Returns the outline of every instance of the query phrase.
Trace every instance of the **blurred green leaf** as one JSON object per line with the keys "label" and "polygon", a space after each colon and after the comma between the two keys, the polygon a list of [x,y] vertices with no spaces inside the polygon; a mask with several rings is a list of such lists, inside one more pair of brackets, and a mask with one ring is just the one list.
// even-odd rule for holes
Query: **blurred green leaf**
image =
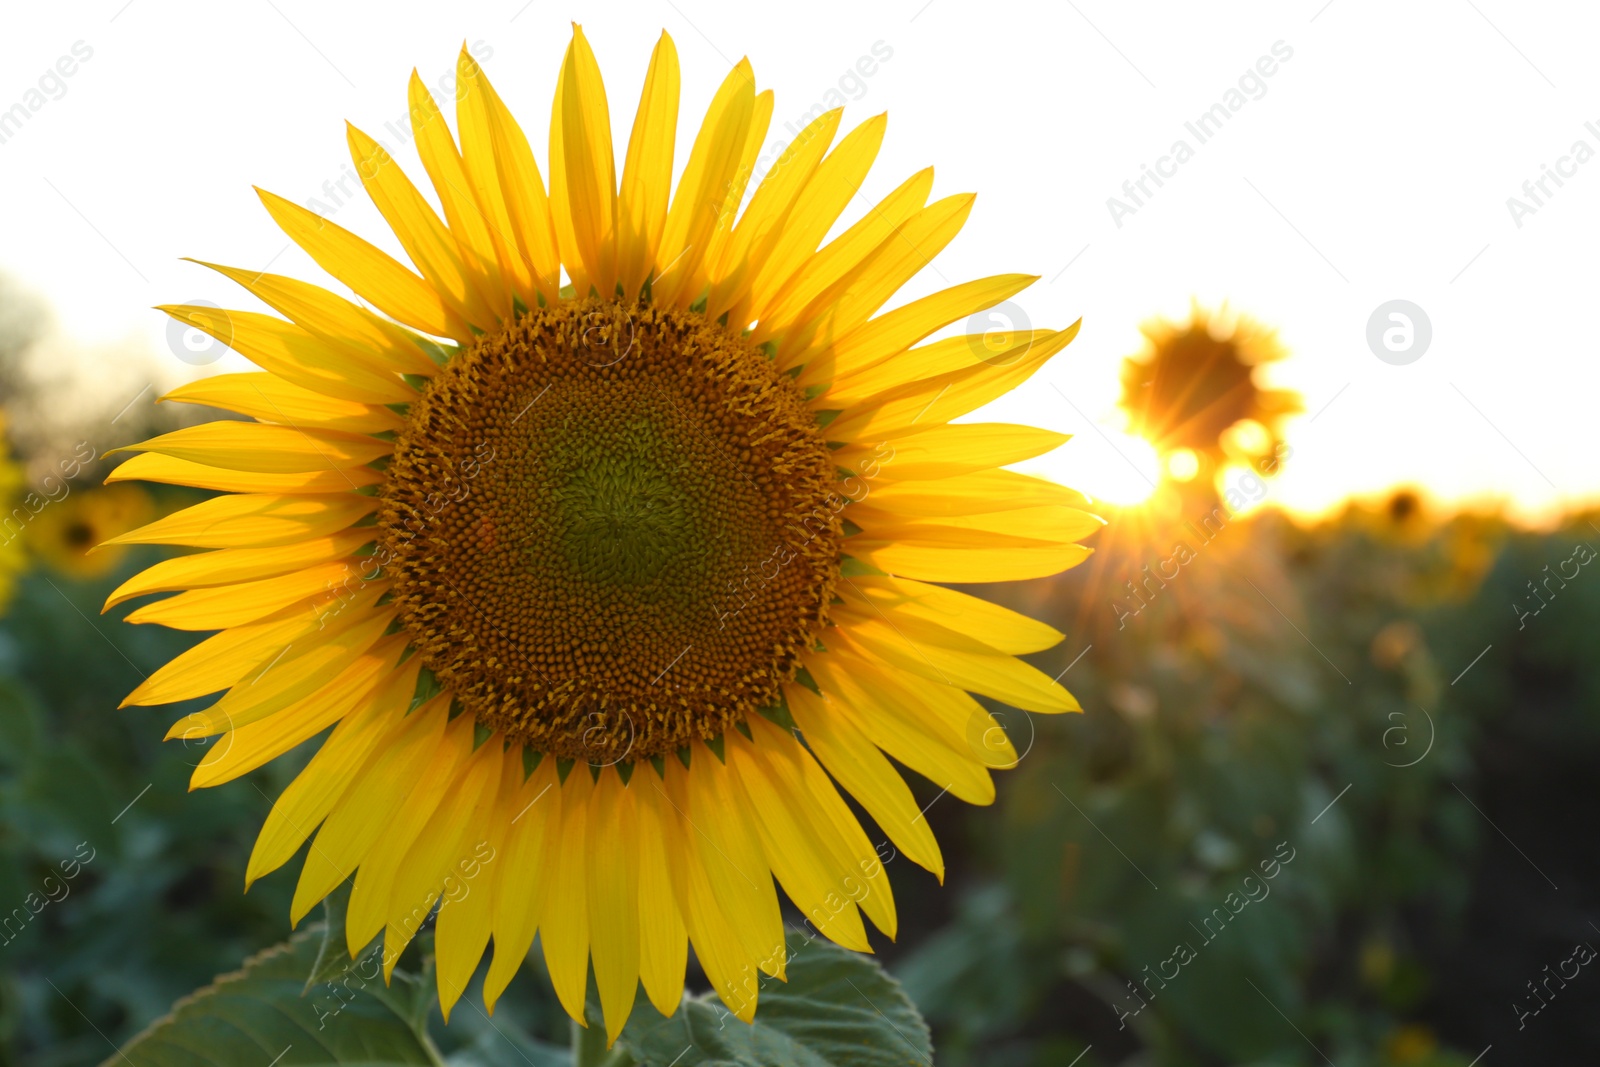
{"label": "blurred green leaf", "polygon": [[248,960],[241,971],[220,977],[213,984],[180,1001],[172,1011],[103,1062],[103,1067],[122,1067],[131,1062],[143,1067],[233,1067],[244,1064],[386,1067],[393,1065],[436,1065],[441,1062],[420,1024],[432,996],[425,980],[396,971],[392,986],[380,997],[381,975],[333,985],[325,981],[308,992],[306,979],[318,962],[326,930],[321,923]]}
{"label": "blurred green leaf", "polygon": [[927,1026],[899,983],[868,957],[792,932],[788,938],[787,982],[763,982],[754,1024],[747,1024],[734,1017],[712,996],[688,999],[670,1019],[664,1019],[647,1004],[638,1006],[617,1044],[646,1067],[723,1067],[897,1067],[933,1064],[931,1040]]}

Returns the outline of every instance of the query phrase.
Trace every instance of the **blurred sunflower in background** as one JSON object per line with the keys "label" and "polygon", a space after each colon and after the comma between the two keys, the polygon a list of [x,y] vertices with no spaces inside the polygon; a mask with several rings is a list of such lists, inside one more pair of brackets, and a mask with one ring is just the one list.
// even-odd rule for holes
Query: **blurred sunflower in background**
{"label": "blurred sunflower in background", "polygon": [[150,520],[155,509],[150,495],[138,485],[115,485],[72,490],[65,496],[44,506],[26,528],[26,542],[31,553],[50,569],[73,579],[90,580],[112,573],[122,562],[125,550],[115,547],[94,551],[97,546]]}
{"label": "blurred sunflower in background", "polygon": [[22,508],[21,497],[25,482],[22,467],[13,461],[5,434],[6,427],[4,415],[0,412],[0,612],[4,611],[13,594],[17,577],[26,569],[27,561],[23,539],[20,535],[28,513]]}
{"label": "blurred sunflower in background", "polygon": [[1035,278],[1000,274],[878,312],[957,233],[974,203],[965,193],[929,203],[932,168],[915,174],[824,246],[876,156],[886,128],[882,114],[840,136],[840,109],[819,116],[787,146],[740,212],[774,108],[742,60],[719,87],[672,193],[680,69],[666,33],[654,51],[618,181],[606,94],[592,49],[576,26],[557,83],[545,172],[520,127],[463,48],[454,131],[415,75],[409,89],[415,140],[443,219],[378,143],[352,126],[348,144],[366,189],[411,259],[412,268],[287,200],[262,192],[269,214],[317,263],[380,313],[290,277],[216,267],[284,317],[195,306],[165,308],[265,368],[203,380],[169,396],[254,417],[187,428],[146,441],[116,474],[226,493],[111,541],[210,549],[157,564],[122,585],[107,604],[174,590],[127,620],[216,633],[151,675],[124,703],[150,706],[224,693],[172,727],[169,737],[224,736],[195,771],[193,787],[226,783],[332,727],[321,749],[273,806],[248,867],[249,882],[286,863],[315,831],[292,905],[294,922],[354,873],[346,927],[352,955],[382,931],[388,969],[437,904],[437,980],[446,1018],[493,939],[484,997],[492,1009],[538,934],[559,1000],[580,1023],[591,960],[609,1040],[622,1030],[639,985],[664,1014],[680,1004],[689,943],[718,993],[740,1019],[753,1017],[759,973],[784,976],[784,932],[772,876],[815,927],[842,946],[871,951],[861,914],[893,938],[897,913],[884,868],[836,781],[907,857],[943,877],[940,850],[890,756],[973,804],[993,800],[989,770],[1017,760],[977,693],[1038,713],[1077,710],[1069,693],[1017,657],[1061,640],[1054,628],[934,583],[1020,580],[1055,574],[1089,554],[1078,541],[1101,525],[1076,492],[1002,468],[1056,447],[1064,436],[1024,426],[949,423],[1020,384],[1075,336],[1076,328],[1012,334],[1003,360],[983,336],[922,343],[932,333],[1010,298]]}
{"label": "blurred sunflower in background", "polygon": [[1297,392],[1261,386],[1258,370],[1289,355],[1274,331],[1226,307],[1211,312],[1195,303],[1187,322],[1177,323],[1158,317],[1140,327],[1146,339],[1144,350],[1125,359],[1121,373],[1122,403],[1132,431],[1148,440],[1162,457],[1164,476],[1178,483],[1191,484],[1197,494],[1216,496],[1216,477],[1227,464],[1251,465],[1271,456],[1282,442],[1282,423],[1288,416],[1305,410]]}

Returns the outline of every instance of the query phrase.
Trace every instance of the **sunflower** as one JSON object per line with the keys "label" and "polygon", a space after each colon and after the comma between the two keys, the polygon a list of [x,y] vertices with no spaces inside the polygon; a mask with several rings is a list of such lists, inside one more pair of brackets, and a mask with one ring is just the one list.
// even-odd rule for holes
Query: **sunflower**
{"label": "sunflower", "polygon": [[212,549],[159,563],[116,590],[110,601],[180,590],[132,612],[128,621],[216,632],[153,674],[124,703],[150,705],[224,694],[174,725],[169,737],[218,737],[191,786],[223,784],[331,728],[319,751],[274,804],[248,864],[247,884],[282,865],[311,839],[291,907],[294,922],[353,874],[346,929],[352,955],[382,934],[386,969],[434,910],[438,989],[446,1019],[493,938],[483,995],[492,1009],[538,936],[560,1003],[581,1024],[590,962],[610,1040],[622,1030],[640,985],[664,1014],[682,999],[688,945],[729,1009],[750,1020],[760,974],[785,975],[783,921],[773,877],[811,925],[842,946],[871,951],[861,914],[892,938],[897,917],[882,859],[839,790],[855,799],[899,852],[942,877],[940,851],[891,757],[970,803],[993,799],[990,771],[1017,758],[975,692],[1037,713],[1077,710],[1071,695],[1017,657],[1060,640],[1052,628],[935,583],[1027,579],[1058,572],[1087,555],[1077,541],[1100,524],[1075,492],[1001,468],[1060,445],[1064,436],[1027,427],[949,422],[1025,381],[1077,331],[1030,333],[919,342],[1011,296],[1035,279],[1011,274],[964,283],[879,314],[884,303],[959,231],[973,196],[928,201],[933,172],[920,171],[823,245],[873,162],[886,128],[881,115],[839,137],[840,110],[816,116],[773,162],[740,213],[774,107],[742,60],[718,88],[670,199],[680,74],[674,44],[663,33],[650,64],[618,182],[600,69],[576,26],[556,85],[546,169],[470,54],[460,54],[454,133],[415,74],[409,96],[414,137],[443,219],[378,142],[352,127],[347,139],[363,183],[416,270],[284,198],[259,194],[276,223],[362,305],[289,277],[216,267],[282,316],[181,305],[162,310],[225,341],[264,370],[209,378],[170,395],[254,417],[190,427],[146,441],[116,475],[197,486],[225,493],[114,540]]}
{"label": "sunflower", "polygon": [[100,578],[114,570],[122,560],[123,550],[95,550],[96,546],[149,520],[154,509],[149,494],[140,486],[128,484],[73,491],[58,501],[46,504],[26,529],[26,540],[33,555],[57,572],[81,580]]}
{"label": "sunflower", "polygon": [[1282,423],[1288,416],[1304,410],[1299,395],[1293,391],[1261,388],[1256,369],[1283,359],[1289,354],[1273,330],[1226,307],[1211,312],[1195,304],[1186,323],[1176,323],[1157,317],[1140,327],[1146,342],[1143,352],[1123,360],[1121,401],[1133,431],[1148,439],[1165,458],[1168,470],[1178,481],[1189,482],[1204,474],[1203,485],[1228,460],[1245,463],[1271,455],[1282,440]]}
{"label": "sunflower", "polygon": [[11,458],[5,438],[5,417],[0,413],[0,613],[8,606],[14,592],[17,577],[26,569],[27,561],[22,533],[33,516],[33,509],[24,505],[22,498],[25,481],[22,469]]}

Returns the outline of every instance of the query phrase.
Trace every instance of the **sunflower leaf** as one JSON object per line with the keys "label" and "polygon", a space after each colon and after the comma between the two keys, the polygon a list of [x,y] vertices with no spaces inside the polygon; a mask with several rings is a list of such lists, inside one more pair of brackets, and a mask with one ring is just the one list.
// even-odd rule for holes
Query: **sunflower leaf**
{"label": "sunflower leaf", "polygon": [[361,1064],[365,1067],[436,1064],[438,1060],[422,1026],[432,994],[431,983],[396,970],[392,986],[385,990],[380,972],[368,980],[353,963],[346,978],[307,989],[306,975],[315,975],[325,942],[325,924],[319,923],[248,959],[241,970],[224,976],[176,1003],[170,1014],[158,1020],[104,1062],[104,1067],[122,1067],[131,1062],[143,1067],[218,1067],[272,1061],[279,1067]]}
{"label": "sunflower leaf", "polygon": [[645,1003],[637,1006],[618,1043],[642,1067],[887,1067],[932,1067],[932,1048],[928,1027],[900,985],[870,958],[792,931],[788,937],[787,983],[763,979],[754,1023],[747,1024],[732,1015],[714,996],[688,999],[671,1018],[663,1018]]}

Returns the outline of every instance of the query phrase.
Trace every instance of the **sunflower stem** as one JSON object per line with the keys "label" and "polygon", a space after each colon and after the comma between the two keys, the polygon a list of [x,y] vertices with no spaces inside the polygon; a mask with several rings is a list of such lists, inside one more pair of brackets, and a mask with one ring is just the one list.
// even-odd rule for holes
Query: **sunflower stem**
{"label": "sunflower stem", "polygon": [[574,1067],[632,1067],[636,1061],[621,1048],[606,1049],[606,1034],[603,1026],[596,1025],[586,1028],[571,1020],[571,1043]]}

